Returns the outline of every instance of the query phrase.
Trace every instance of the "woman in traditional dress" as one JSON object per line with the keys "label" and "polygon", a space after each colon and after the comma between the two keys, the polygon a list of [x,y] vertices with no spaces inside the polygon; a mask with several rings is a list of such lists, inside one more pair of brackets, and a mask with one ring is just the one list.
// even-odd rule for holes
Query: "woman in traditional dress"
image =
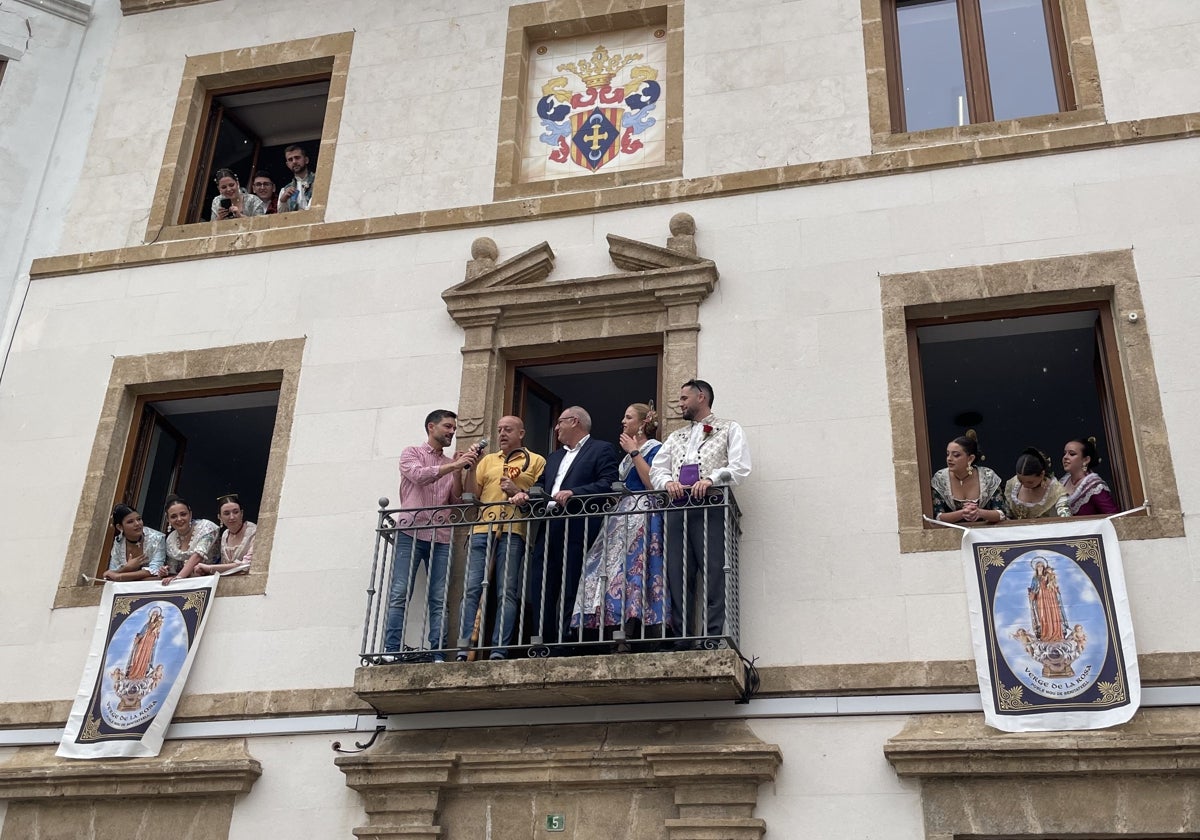
{"label": "woman in traditional dress", "polygon": [[[623,628],[628,639],[641,635],[639,628],[648,626],[665,627],[669,617],[664,580],[662,545],[662,518],[651,495],[625,495],[608,517],[604,531],[600,533],[587,554],[571,620],[571,627],[594,629],[603,625],[609,632]],[[629,406],[624,414],[619,444],[626,454],[619,467],[619,475],[627,489],[635,494],[650,488],[650,465],[662,444],[653,437],[658,426],[652,405],[636,403]],[[629,650],[626,641],[618,650]]]}
{"label": "woman in traditional dress", "polygon": [[213,562],[204,562],[197,565],[195,570],[200,574],[218,574],[226,572],[248,573],[253,557],[256,523],[245,521],[244,513],[237,495],[231,494],[219,498],[219,517],[223,526],[217,544],[219,554],[213,558]]}
{"label": "woman in traditional dress", "polygon": [[1064,474],[1062,483],[1068,495],[1068,505],[1071,514],[1077,516],[1118,513],[1119,508],[1108,486],[1096,473],[1088,471],[1099,463],[1095,437],[1081,437],[1067,442],[1064,448],[1063,462]]}
{"label": "woman in traditional dress", "polygon": [[968,430],[966,434],[956,438],[947,445],[946,454],[947,467],[935,473],[931,481],[934,515],[938,520],[951,523],[996,523],[1005,519],[1002,480],[995,472],[979,463],[982,459],[974,430]]}
{"label": "woman in traditional dress", "polygon": [[115,581],[134,581],[157,577],[165,563],[165,534],[144,526],[140,513],[125,504],[117,504],[112,511],[112,519],[116,534],[110,554],[109,568],[103,574],[103,579]]}
{"label": "woman in traditional dress", "polygon": [[219,193],[214,197],[211,204],[211,220],[221,220],[265,215],[266,208],[260,199],[241,188],[239,180],[234,172],[228,169],[218,169],[214,177]]}
{"label": "woman in traditional dress", "polygon": [[1066,630],[1069,626],[1065,613],[1056,574],[1051,566],[1041,557],[1033,559],[1034,574],[1028,591],[1031,613],[1031,620],[1036,638],[1040,641],[1051,642],[1064,640]]}
{"label": "woman in traditional dress", "polygon": [[1039,450],[1031,447],[1024,450],[1017,460],[1014,477],[1009,480],[1005,489],[1005,499],[1008,505],[1008,515],[1014,519],[1033,519],[1045,517],[1070,517],[1066,491],[1053,474],[1049,458]]}
{"label": "woman in traditional dress", "polygon": [[190,505],[180,497],[173,495],[167,499],[166,512],[171,531],[166,540],[167,564],[170,576],[163,578],[164,585],[176,578],[187,578],[195,574],[198,565],[208,560],[218,533],[218,526],[213,522],[202,519],[194,519]]}

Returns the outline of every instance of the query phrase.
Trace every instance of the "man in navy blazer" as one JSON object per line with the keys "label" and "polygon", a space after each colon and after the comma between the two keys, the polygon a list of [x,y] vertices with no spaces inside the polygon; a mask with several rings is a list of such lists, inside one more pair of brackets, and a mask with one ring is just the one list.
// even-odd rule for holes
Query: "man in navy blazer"
{"label": "man in navy blazer", "polygon": [[[539,631],[545,643],[568,641],[570,636],[569,619],[572,612],[582,571],[584,554],[603,527],[603,516],[562,518],[553,516],[553,512],[581,513],[584,503],[574,497],[611,492],[613,482],[618,481],[618,460],[613,445],[590,437],[592,420],[583,407],[573,406],[562,411],[555,425],[558,440],[564,445],[548,456],[545,469],[536,484],[548,498],[547,511],[551,517],[544,522],[534,554],[530,589],[533,611],[537,616],[544,582],[544,607],[541,612],[540,628],[534,627],[535,636]],[[517,493],[510,501],[519,504],[528,502],[528,493]],[[540,564],[545,557],[544,576]]]}

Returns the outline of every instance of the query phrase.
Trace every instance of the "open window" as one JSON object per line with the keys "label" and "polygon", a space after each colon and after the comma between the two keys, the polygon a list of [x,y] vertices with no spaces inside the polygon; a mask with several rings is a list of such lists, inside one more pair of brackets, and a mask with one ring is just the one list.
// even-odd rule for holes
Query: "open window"
{"label": "open window", "polygon": [[[146,242],[218,235],[281,225],[306,225],[323,221],[333,167],[354,33],[346,32],[187,57],[147,225]],[[280,192],[294,176],[284,161],[286,148],[298,144],[308,159],[308,173],[314,175],[306,208],[285,214],[279,219],[239,219],[215,229],[208,223],[217,191],[213,176],[221,168],[232,169],[244,191],[252,192],[254,171],[265,170]]]}
{"label": "open window", "polygon": [[524,420],[526,428],[525,444],[535,452],[547,454],[559,447],[554,432],[554,422],[565,407],[579,405],[591,415],[593,423],[592,436],[619,446],[620,420],[630,403],[652,401],[659,392],[660,352],[658,348],[645,348],[624,353],[589,354],[513,364],[512,412]]}
{"label": "open window", "polygon": [[210,220],[212,199],[218,194],[214,174],[221,169],[230,169],[237,175],[243,189],[250,193],[255,172],[268,172],[278,192],[294,177],[285,163],[285,149],[294,144],[302,146],[309,160],[309,171],[316,170],[330,87],[329,73],[308,79],[294,79],[272,86],[253,86],[209,92],[203,131],[197,146],[188,195],[179,220],[181,224]]}
{"label": "open window", "polygon": [[[166,533],[165,499],[175,493],[190,501],[196,517],[217,521],[217,497],[236,491],[248,520],[255,520],[260,512],[280,393],[279,384],[140,395],[134,404],[134,418],[114,502],[124,502],[142,513],[146,525]],[[101,573],[107,566],[111,534],[97,563]]]}
{"label": "open window", "polygon": [[[1023,449],[1034,445],[1049,455],[1059,474],[1064,443],[1081,435],[1096,437],[1101,459],[1097,471],[1108,482],[1123,510],[1140,504],[1144,494],[1133,443],[1132,426],[1109,303],[1097,302],[953,317],[909,321],[908,330],[920,472],[924,487],[941,466],[945,444],[971,427],[976,430],[989,467],[1006,479],[1013,474],[1015,461]],[[927,492],[923,504],[926,516],[933,511]]]}

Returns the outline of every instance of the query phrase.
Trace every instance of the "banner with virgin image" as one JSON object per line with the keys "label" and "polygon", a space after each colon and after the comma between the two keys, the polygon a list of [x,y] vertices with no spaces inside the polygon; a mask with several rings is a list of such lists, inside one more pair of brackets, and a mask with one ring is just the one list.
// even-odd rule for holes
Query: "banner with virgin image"
{"label": "banner with virgin image", "polygon": [[158,754],[197,651],[220,578],[214,575],[175,581],[166,586],[155,580],[126,583],[105,582],[96,628],[79,689],[56,755],[71,758],[152,757]]}
{"label": "banner with virgin image", "polygon": [[1064,520],[1060,523],[998,528],[971,528],[964,535],[962,547],[975,658],[986,723],[1005,732],[1095,729],[1125,723],[1140,706],[1140,677],[1119,545],[1113,526],[1108,520]]}

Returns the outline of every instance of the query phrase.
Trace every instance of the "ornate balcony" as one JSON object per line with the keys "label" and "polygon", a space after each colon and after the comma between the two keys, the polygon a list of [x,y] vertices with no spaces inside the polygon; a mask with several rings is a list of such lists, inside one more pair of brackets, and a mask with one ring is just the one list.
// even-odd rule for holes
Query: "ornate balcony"
{"label": "ornate balcony", "polygon": [[671,504],[663,492],[605,494],[573,498],[565,509],[542,498],[521,509],[505,504],[479,504],[469,497],[463,505],[400,511],[381,498],[355,691],[381,713],[707,700],[739,700],[754,692],[757,678],[740,649],[738,551],[741,517],[732,491],[719,487],[705,500]]}

